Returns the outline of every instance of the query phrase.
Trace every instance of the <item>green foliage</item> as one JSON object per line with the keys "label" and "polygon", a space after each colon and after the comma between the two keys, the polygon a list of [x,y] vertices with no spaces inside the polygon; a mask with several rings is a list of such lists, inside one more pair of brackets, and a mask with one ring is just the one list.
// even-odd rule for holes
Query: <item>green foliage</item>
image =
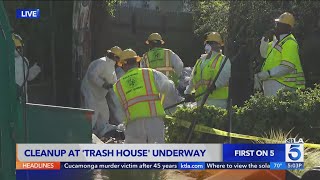
{"label": "green foliage", "polygon": [[[225,109],[217,108],[213,106],[204,106],[204,107],[200,113],[200,108],[188,108],[184,107],[177,110],[173,116],[179,119],[182,119],[187,121],[192,122],[193,119],[198,119],[198,123],[201,124],[206,125],[210,127],[214,127],[220,129],[224,129],[224,123],[227,119],[227,112]],[[176,142],[181,143],[185,142],[186,132],[187,134],[187,128],[184,128],[177,125],[177,123],[170,121],[166,121],[167,132],[166,135],[166,141],[169,142]],[[191,141],[192,142],[212,142],[212,139],[207,139],[209,138],[207,137],[211,135],[195,132]]]}
{"label": "green foliage", "polygon": [[[272,97],[266,97],[259,93],[256,94],[246,101],[244,107],[233,107],[232,124],[233,128],[233,132],[249,135],[261,136],[273,129],[292,133],[290,135],[297,135],[316,143],[320,143],[320,131],[316,127],[320,127],[320,121],[318,120],[320,116],[320,87],[317,85],[315,89],[297,90],[295,92],[279,91],[278,96]],[[201,113],[198,108],[179,108],[174,115],[176,118],[192,122],[193,119],[197,119],[199,124],[219,129],[228,131],[228,115],[226,110],[210,106],[205,106]],[[166,142],[184,142],[187,131],[187,128],[180,127],[174,122],[169,121],[165,122],[167,127]],[[220,143],[227,139],[222,137],[218,137],[214,135],[210,135],[202,133],[195,133],[191,142],[206,143],[211,142]]]}
{"label": "green foliage", "polygon": [[314,25],[317,21],[317,16],[313,15],[320,10],[320,2],[316,1],[268,1],[263,0],[259,1],[203,1],[193,2],[192,6],[195,22],[195,32],[200,35],[202,35],[207,31],[217,31],[229,34],[232,36],[239,33],[239,31],[242,27],[246,29],[246,35],[241,38],[247,38],[253,36],[259,35],[259,37],[267,30],[273,27],[273,20],[285,11],[293,13],[296,19],[296,24],[295,28],[296,32],[301,32],[304,28],[306,23]]}
{"label": "green foliage", "polygon": [[229,8],[229,2],[227,1],[196,1],[198,2],[193,2],[192,7],[192,11],[194,14],[195,32],[196,34],[201,36],[205,33],[211,31],[217,31],[221,33],[221,34],[225,34],[227,31],[228,18]]}
{"label": "green foliage", "polygon": [[122,0],[106,0],[105,2],[107,7],[107,11],[109,14],[109,16],[110,14],[113,18],[114,16],[115,9],[117,5],[121,4]]}
{"label": "green foliage", "polygon": [[[252,60],[256,60],[255,65],[257,71],[261,65],[263,60],[260,56],[259,51],[259,41],[264,34],[274,28],[274,19],[279,17],[279,15],[286,11],[293,13],[296,21],[293,33],[297,39],[301,49],[303,49],[302,42],[308,33],[320,28],[318,12],[320,11],[320,1],[288,1],[284,0],[278,1],[272,1],[260,0],[258,1],[198,1],[192,3],[195,25],[194,30],[197,35],[202,36],[209,31],[216,31],[221,32],[225,41],[225,48],[224,50],[227,56],[232,57],[237,53],[239,44],[245,45],[245,51],[250,52],[249,63],[253,64]],[[255,68],[250,68],[250,74],[255,73],[251,70]],[[301,59],[306,62],[309,59]],[[300,54],[304,54],[302,50]]]}

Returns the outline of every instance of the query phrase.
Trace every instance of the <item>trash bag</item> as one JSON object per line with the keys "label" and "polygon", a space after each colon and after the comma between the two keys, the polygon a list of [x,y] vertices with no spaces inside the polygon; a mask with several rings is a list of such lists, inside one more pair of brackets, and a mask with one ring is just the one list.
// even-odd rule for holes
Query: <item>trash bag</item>
{"label": "trash bag", "polygon": [[190,78],[192,71],[193,68],[191,67],[185,67],[182,72],[182,74],[179,80],[179,83],[177,88],[179,92],[179,93],[182,97],[186,88],[189,84],[189,82],[191,78]]}
{"label": "trash bag", "polygon": [[114,89],[110,89],[106,97],[107,101],[109,107],[110,115],[109,123],[112,124],[117,125],[122,124],[125,118],[125,114],[121,106],[120,102],[118,98],[113,90]]}

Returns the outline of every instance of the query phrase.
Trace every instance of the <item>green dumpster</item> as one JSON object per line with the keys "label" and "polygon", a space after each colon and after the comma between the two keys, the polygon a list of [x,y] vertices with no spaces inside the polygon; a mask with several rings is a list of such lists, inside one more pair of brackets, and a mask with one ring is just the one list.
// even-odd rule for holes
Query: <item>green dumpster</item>
{"label": "green dumpster", "polygon": [[15,143],[13,138],[15,122],[19,121],[18,120],[17,111],[17,101],[15,80],[14,57],[14,46],[13,41],[11,37],[11,29],[4,7],[3,1],[0,0],[0,83],[0,147],[0,180],[15,180]]}
{"label": "green dumpster", "polygon": [[27,103],[26,110],[26,114],[25,131],[24,143],[91,143],[92,141],[91,119],[93,114],[93,110],[75,108],[45,105]]}

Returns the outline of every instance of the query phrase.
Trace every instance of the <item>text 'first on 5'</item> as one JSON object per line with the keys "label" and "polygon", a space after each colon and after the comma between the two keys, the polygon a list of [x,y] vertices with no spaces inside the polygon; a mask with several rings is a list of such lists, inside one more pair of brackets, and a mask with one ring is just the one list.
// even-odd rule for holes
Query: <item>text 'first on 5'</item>
{"label": "text 'first on 5'", "polygon": [[19,19],[36,19],[40,18],[40,9],[16,9],[16,18]]}
{"label": "text 'first on 5'", "polygon": [[235,150],[234,152],[236,157],[237,156],[244,156],[248,157],[253,156],[274,156],[274,150]]}

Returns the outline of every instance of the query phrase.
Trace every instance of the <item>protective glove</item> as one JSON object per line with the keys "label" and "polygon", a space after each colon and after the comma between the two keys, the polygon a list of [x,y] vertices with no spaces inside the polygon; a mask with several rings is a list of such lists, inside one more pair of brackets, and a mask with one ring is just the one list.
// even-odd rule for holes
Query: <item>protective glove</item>
{"label": "protective glove", "polygon": [[105,89],[108,89],[106,90],[113,88],[113,84],[108,84],[110,83],[105,82],[102,87]]}
{"label": "protective glove", "polygon": [[41,71],[41,69],[37,64],[36,62],[29,70],[29,74],[27,78],[28,80],[29,81],[30,81],[37,77],[37,76]]}
{"label": "protective glove", "polygon": [[257,75],[256,73],[254,76],[254,90],[259,91],[261,91],[261,88],[262,84]]}
{"label": "protective glove", "polygon": [[124,132],[126,127],[125,126],[124,124],[120,124],[117,126],[117,130],[122,131],[120,132]]}
{"label": "protective glove", "polygon": [[35,63],[30,69],[30,71],[35,71],[33,72],[37,74],[41,72],[41,68],[39,67],[37,63]]}
{"label": "protective glove", "polygon": [[267,53],[269,42],[268,38],[262,37],[260,45],[260,53],[261,57],[266,58],[267,54]]}
{"label": "protective glove", "polygon": [[270,79],[270,75],[268,71],[264,71],[260,72],[256,74],[260,81],[264,81],[268,79],[269,77]]}
{"label": "protective glove", "polygon": [[185,94],[185,96],[184,97],[186,102],[195,102],[196,100],[195,101],[195,96],[192,94]]}

